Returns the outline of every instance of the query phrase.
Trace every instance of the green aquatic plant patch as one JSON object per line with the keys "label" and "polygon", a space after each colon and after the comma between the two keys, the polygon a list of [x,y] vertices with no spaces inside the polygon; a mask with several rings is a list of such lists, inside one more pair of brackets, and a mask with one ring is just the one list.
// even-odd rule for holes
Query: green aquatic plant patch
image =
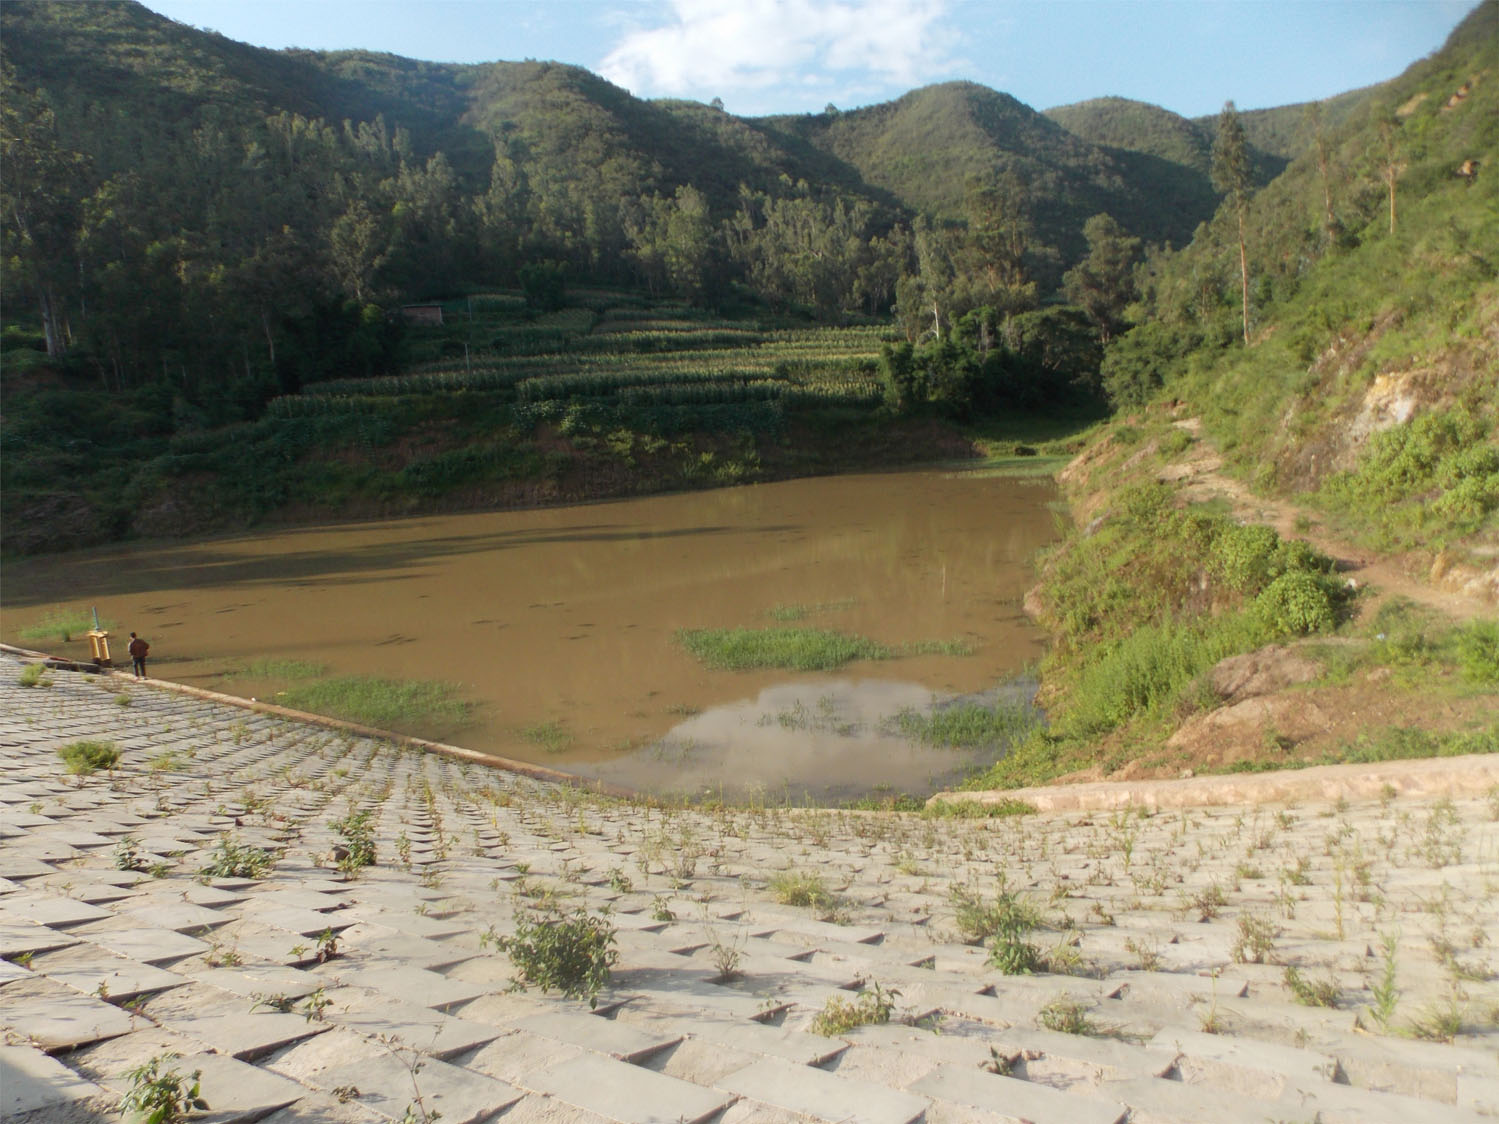
{"label": "green aquatic plant patch", "polygon": [[[19,630],[15,634],[18,639],[24,641],[52,641],[67,642],[86,633],[94,627],[94,618],[91,610],[79,608],[58,608],[46,612],[36,624]],[[108,631],[116,627],[113,621],[100,618],[98,626]]]}
{"label": "green aquatic plant patch", "polygon": [[296,681],[322,678],[328,673],[328,665],[322,662],[277,658],[266,658],[253,661],[225,673],[225,678],[243,678]]}
{"label": "green aquatic plant patch", "polygon": [[520,731],[521,737],[549,753],[559,753],[571,748],[575,739],[559,722],[550,721],[525,726]]}
{"label": "green aquatic plant patch", "polygon": [[826,630],[802,628],[779,628],[757,629],[688,629],[677,632],[677,639],[693,656],[708,667],[725,670],[781,669],[803,671],[833,670],[856,660],[885,660],[897,654],[894,649],[863,637]]}
{"label": "green aquatic plant patch", "polygon": [[925,745],[958,748],[972,748],[1008,744],[1022,738],[1042,723],[1042,716],[1035,708],[1024,702],[1010,703],[999,702],[992,705],[973,703],[944,707],[925,714],[912,710],[904,710],[895,717],[894,724],[899,734]]}
{"label": "green aquatic plant patch", "polygon": [[961,639],[922,641],[896,646],[888,646],[864,637],[823,629],[777,627],[762,629],[686,629],[676,632],[677,641],[707,667],[722,670],[757,670],[774,669],[804,671],[836,670],[848,663],[863,660],[886,660],[918,655],[968,655],[973,653],[973,644]]}
{"label": "green aquatic plant patch", "polygon": [[393,729],[411,733],[460,727],[469,721],[471,705],[458,697],[455,684],[436,681],[393,680],[361,676],[344,676],[296,685],[276,694],[276,701],[281,705],[373,726]]}

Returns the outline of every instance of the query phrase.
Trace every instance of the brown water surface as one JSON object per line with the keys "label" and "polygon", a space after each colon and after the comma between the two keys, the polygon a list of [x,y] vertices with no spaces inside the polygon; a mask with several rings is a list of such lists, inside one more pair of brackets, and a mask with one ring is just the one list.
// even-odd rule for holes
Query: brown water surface
{"label": "brown water surface", "polygon": [[[12,562],[4,572],[4,635],[8,641],[50,609],[91,605],[117,624],[116,648],[132,628],[152,642],[152,670],[165,678],[264,700],[285,684],[229,674],[259,659],[326,663],[331,674],[454,681],[475,706],[471,725],[418,732],[467,746],[660,791],[756,788],[843,797],[886,785],[909,791],[927,789],[961,770],[968,760],[949,750],[918,749],[887,732],[890,714],[992,689],[1040,655],[1043,638],[1019,607],[1036,550],[1053,539],[1051,482],[930,470],[803,480],[557,509],[444,516],[284,530],[186,544],[146,545]],[[960,639],[973,647],[971,655],[926,655],[849,665],[837,673],[735,672],[703,669],[673,638],[678,629],[788,625],[858,633],[889,646]],[[551,731],[553,751],[540,744],[539,729]],[[50,649],[82,654],[77,641]]]}

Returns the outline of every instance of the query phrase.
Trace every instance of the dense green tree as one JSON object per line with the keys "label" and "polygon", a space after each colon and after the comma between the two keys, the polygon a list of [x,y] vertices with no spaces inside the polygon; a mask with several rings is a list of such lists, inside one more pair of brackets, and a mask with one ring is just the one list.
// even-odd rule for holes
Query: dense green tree
{"label": "dense green tree", "polygon": [[1226,195],[1227,203],[1234,215],[1237,226],[1241,282],[1242,328],[1245,346],[1249,344],[1249,285],[1245,225],[1248,203],[1253,184],[1251,164],[1244,127],[1234,104],[1231,100],[1225,103],[1218,120],[1218,129],[1212,153],[1212,176],[1215,187]]}
{"label": "dense green tree", "polygon": [[1140,239],[1129,236],[1107,213],[1090,217],[1083,228],[1089,247],[1088,257],[1064,275],[1063,289],[1069,300],[1081,307],[1096,326],[1102,343],[1107,343],[1123,323],[1125,309],[1136,295],[1132,271],[1140,249]]}
{"label": "dense green tree", "polygon": [[873,214],[867,204],[848,205],[841,197],[821,198],[807,185],[799,182],[783,198],[741,187],[739,209],[723,228],[731,257],[741,265],[751,286],[774,306],[784,308],[797,305],[832,319],[846,313],[855,303],[856,282],[868,256],[868,228]]}
{"label": "dense green tree", "polygon": [[971,186],[965,201],[967,236],[963,262],[969,285],[974,288],[973,302],[993,307],[1008,315],[1034,307],[1037,302],[1037,284],[1029,277],[1027,260],[1033,226],[1026,204],[1027,188],[1016,176],[1007,175],[987,184]]}
{"label": "dense green tree", "polygon": [[657,195],[640,199],[638,207],[626,211],[624,229],[641,280],[652,294],[667,290],[697,305],[711,303],[721,293],[722,281],[718,230],[712,220],[706,195],[690,185],[682,185],[670,199]]}
{"label": "dense green tree", "polygon": [[29,291],[44,331],[48,355],[56,357],[68,349],[68,299],[76,284],[77,264],[75,245],[81,221],[82,199],[90,173],[88,159],[59,140],[55,114],[39,92],[21,89],[7,65],[0,83],[0,164],[5,170],[0,236],[4,242],[4,270],[7,288],[18,285]]}

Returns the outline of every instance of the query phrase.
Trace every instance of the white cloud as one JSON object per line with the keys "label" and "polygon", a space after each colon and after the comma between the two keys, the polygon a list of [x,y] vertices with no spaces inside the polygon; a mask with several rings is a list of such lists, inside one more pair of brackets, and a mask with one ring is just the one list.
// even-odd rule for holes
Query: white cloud
{"label": "white cloud", "polygon": [[629,33],[605,58],[599,68],[604,77],[642,96],[667,95],[702,97],[757,92],[761,102],[779,87],[805,87],[810,71],[827,90],[892,86],[902,90],[921,84],[951,67],[950,47],[957,39],[946,21],[950,0],[670,0],[670,17],[663,26]]}

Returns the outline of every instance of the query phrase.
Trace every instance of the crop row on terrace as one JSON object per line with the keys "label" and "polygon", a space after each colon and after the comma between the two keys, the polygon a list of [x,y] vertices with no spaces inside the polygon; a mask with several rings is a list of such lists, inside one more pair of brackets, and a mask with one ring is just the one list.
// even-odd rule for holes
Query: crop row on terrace
{"label": "crop row on terrace", "polygon": [[[881,327],[776,329],[687,313],[669,306],[602,306],[600,301],[534,316],[506,294],[484,294],[445,306],[451,318],[444,326],[412,328],[414,362],[403,375],[321,381],[271,403],[270,414],[281,418],[390,413],[405,397],[479,392],[516,405],[519,415],[545,417],[544,404],[593,402],[628,409],[673,408],[666,423],[679,430],[693,407],[774,404],[778,407],[873,407],[882,399],[874,364],[889,329]],[[703,418],[706,428],[718,428],[728,417]],[[763,428],[768,418],[758,411],[750,428]]]}

